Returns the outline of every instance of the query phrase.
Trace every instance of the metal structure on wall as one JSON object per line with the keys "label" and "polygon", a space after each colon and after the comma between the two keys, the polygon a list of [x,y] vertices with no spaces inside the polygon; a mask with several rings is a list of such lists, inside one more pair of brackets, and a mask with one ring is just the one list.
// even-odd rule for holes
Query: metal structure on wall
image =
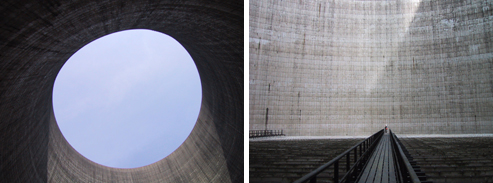
{"label": "metal structure on wall", "polygon": [[[0,41],[0,179],[5,182],[243,182],[243,176],[243,15],[243,1],[132,1],[102,1],[29,0],[25,1],[1,1],[0,6]],[[136,28],[154,30],[170,35],[183,45],[194,60],[201,79],[203,95],[199,116],[195,126],[187,140],[173,153],[160,161],[144,167],[129,169],[122,169],[106,167],[90,161],[74,150],[63,137],[54,118],[52,108],[52,90],[57,73],[68,58],[79,49],[91,41],[114,32]]]}
{"label": "metal structure on wall", "polygon": [[249,86],[250,130],[281,130],[289,136],[352,135],[369,135],[388,124],[397,134],[462,134],[493,133],[493,2],[475,0],[459,1],[403,0],[308,1],[298,0],[264,0],[250,2],[250,61]]}

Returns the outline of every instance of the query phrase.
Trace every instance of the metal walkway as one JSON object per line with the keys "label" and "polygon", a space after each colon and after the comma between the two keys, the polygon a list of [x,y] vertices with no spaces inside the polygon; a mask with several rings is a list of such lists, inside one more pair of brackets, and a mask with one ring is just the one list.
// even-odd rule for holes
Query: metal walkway
{"label": "metal walkway", "polygon": [[[394,182],[411,183],[427,182],[423,172],[412,166],[404,152],[405,148],[400,146],[400,142],[395,135],[389,129],[389,133],[384,133],[384,129],[376,133],[346,151],[335,158],[299,179],[294,183],[301,183],[308,182],[313,183],[317,182],[317,176],[324,171],[333,168],[333,177],[332,182],[337,183],[342,182],[351,183],[355,182],[362,183],[371,183],[375,182],[382,183]],[[340,170],[340,162],[345,165],[344,169]],[[416,170],[421,175],[421,176],[416,175]]]}
{"label": "metal walkway", "polygon": [[392,148],[389,133],[385,133],[382,137],[374,152],[369,160],[366,165],[359,178],[357,182],[362,183],[370,183],[375,182],[382,183],[393,182],[397,182],[394,168],[394,164]]}

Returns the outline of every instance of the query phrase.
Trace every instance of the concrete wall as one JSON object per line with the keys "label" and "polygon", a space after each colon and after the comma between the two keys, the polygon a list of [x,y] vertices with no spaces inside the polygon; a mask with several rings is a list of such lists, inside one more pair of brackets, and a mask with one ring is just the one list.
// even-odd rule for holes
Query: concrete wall
{"label": "concrete wall", "polygon": [[370,135],[388,124],[393,131],[399,134],[438,134],[493,133],[493,1],[467,0],[463,1],[401,0],[380,1],[376,0],[309,0],[263,0],[250,2],[250,84],[250,130],[283,129],[287,135]]}
{"label": "concrete wall", "polygon": [[[213,2],[196,0],[154,1],[124,0],[7,0],[0,3],[0,182],[188,182],[243,182],[243,176],[243,1],[218,0]],[[90,161],[74,150],[60,133],[52,111],[52,90],[57,73],[68,58],[80,48],[98,38],[117,31],[136,28],[152,29],[170,35],[185,47],[195,62],[201,79],[203,94],[201,108],[197,122],[189,137],[176,151],[165,158],[151,165],[132,169],[121,169],[106,167]]]}

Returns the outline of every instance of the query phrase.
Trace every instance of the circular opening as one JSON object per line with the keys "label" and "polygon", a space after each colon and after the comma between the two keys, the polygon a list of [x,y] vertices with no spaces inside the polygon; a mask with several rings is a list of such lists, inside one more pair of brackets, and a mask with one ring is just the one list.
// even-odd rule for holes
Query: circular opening
{"label": "circular opening", "polygon": [[53,93],[53,108],[58,125],[64,137],[80,154],[95,162],[106,166],[120,168],[134,168],[151,164],[169,155],[183,143],[190,133],[196,122],[200,108],[202,95],[200,80],[196,67],[191,57],[181,44],[169,36],[155,31],[147,30],[128,30],[111,34],[100,38],[88,44],[79,50],[67,61],[58,74],[55,83]]}

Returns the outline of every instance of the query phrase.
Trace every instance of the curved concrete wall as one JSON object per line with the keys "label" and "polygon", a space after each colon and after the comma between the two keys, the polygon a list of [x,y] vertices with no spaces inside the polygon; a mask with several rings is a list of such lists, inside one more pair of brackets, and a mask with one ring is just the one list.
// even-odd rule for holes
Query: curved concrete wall
{"label": "curved concrete wall", "polygon": [[250,2],[250,130],[281,129],[288,135],[370,135],[388,124],[396,133],[426,134],[493,133],[493,1],[468,0],[464,1],[398,0],[351,0],[312,1],[298,0],[265,0]]}
{"label": "curved concrete wall", "polygon": [[[134,1],[130,0],[104,1],[28,0],[24,1],[1,1],[0,6],[0,134],[0,181],[5,182],[243,182],[243,5],[243,1],[216,1],[212,2],[195,0],[183,1]],[[56,75],[66,60],[81,47],[98,38],[114,32],[136,28],[141,28],[155,30],[172,36],[186,48],[196,63],[202,84],[203,97],[201,110],[196,124],[187,140],[171,155],[151,165],[133,169],[119,169],[106,167],[95,163],[83,157],[70,146],[59,131],[52,110],[52,89]]]}

